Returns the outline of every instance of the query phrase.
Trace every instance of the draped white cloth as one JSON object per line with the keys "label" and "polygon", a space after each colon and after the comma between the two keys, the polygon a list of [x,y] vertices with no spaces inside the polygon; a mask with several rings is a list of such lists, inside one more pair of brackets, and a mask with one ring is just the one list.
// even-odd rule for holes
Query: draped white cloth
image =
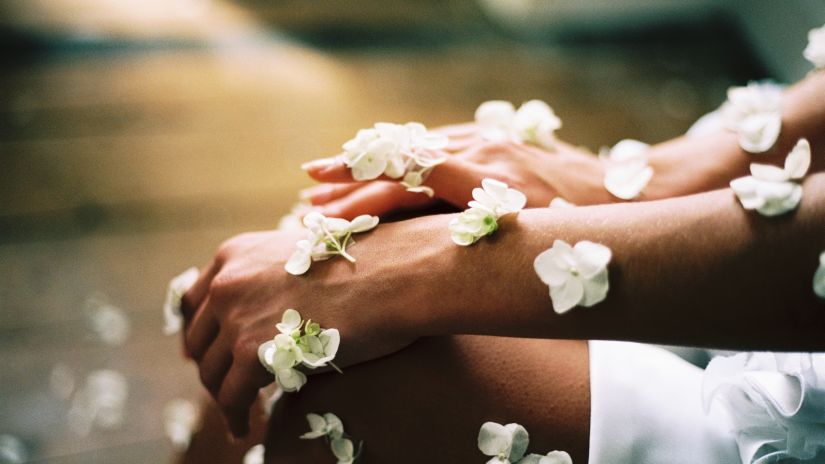
{"label": "draped white cloth", "polygon": [[591,411],[590,464],[617,463],[651,464],[656,463],[751,464],[786,463],[825,464],[825,353],[724,353],[715,357],[704,370],[659,347],[634,343],[590,341]]}
{"label": "draped white cloth", "polygon": [[589,463],[594,464],[717,464],[736,464],[740,462],[734,438],[718,415],[706,415],[702,406],[702,370],[668,351],[654,346],[623,342],[591,341],[589,345],[591,397],[590,450]]}

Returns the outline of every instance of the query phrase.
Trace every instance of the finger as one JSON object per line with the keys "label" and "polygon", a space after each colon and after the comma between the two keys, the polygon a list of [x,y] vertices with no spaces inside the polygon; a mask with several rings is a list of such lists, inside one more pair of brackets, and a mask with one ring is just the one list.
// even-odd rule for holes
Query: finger
{"label": "finger", "polygon": [[472,198],[472,190],[481,185],[481,180],[487,175],[478,164],[456,157],[451,158],[434,168],[430,175],[424,183],[435,191],[435,196],[459,208],[463,209]]}
{"label": "finger", "polygon": [[313,205],[321,205],[342,197],[366,185],[365,183],[347,183],[343,184],[324,184],[315,186],[302,190],[300,194],[301,199],[309,202]]}
{"label": "finger", "polygon": [[183,295],[181,305],[181,312],[184,318],[184,326],[188,325],[195,313],[195,310],[201,306],[208,293],[209,287],[214,277],[220,269],[220,264],[214,257],[207,266],[200,273],[198,278],[191,288]]}
{"label": "finger", "polygon": [[219,334],[219,325],[212,307],[208,296],[202,306],[197,312],[194,319],[190,325],[186,330],[184,337],[184,341],[187,354],[193,359],[198,360],[205,354],[207,350]]}
{"label": "finger", "polygon": [[477,128],[476,124],[472,122],[467,122],[469,123],[453,124],[432,129],[435,132],[445,135],[450,138],[464,138],[473,135],[477,132]]}
{"label": "finger", "polygon": [[203,357],[198,363],[199,373],[201,382],[214,398],[218,398],[219,390],[232,364],[232,354],[223,338],[219,338],[208,348]]}
{"label": "finger", "polygon": [[350,220],[360,215],[367,214],[377,216],[381,216],[399,209],[422,207],[434,201],[424,194],[409,192],[400,184],[391,182],[375,182],[367,184],[344,197],[319,207],[319,211],[326,216],[343,218]]}
{"label": "finger", "polygon": [[242,437],[247,435],[249,431],[249,418],[250,410],[257,398],[260,389],[274,380],[272,375],[265,370],[256,362],[241,362],[235,361],[231,366],[222,383],[217,397],[217,401],[226,419],[230,432],[236,437]]}
{"label": "finger", "polygon": [[315,160],[304,164],[300,167],[307,172],[309,176],[318,181],[324,182],[339,183],[345,182],[350,183],[354,181],[352,177],[350,169],[346,165],[341,157],[333,157]]}

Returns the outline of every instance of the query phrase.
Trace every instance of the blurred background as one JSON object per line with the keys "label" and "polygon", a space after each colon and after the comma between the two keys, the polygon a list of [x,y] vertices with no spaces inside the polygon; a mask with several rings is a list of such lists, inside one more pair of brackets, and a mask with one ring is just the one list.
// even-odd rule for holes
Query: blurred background
{"label": "blurred background", "polygon": [[627,137],[654,143],[682,134],[697,117],[721,104],[727,87],[766,77],[792,83],[810,69],[801,56],[809,29],[825,24],[824,0],[639,0],[0,0],[0,361],[0,462],[101,463],[163,463],[186,446],[185,433],[194,413],[190,402],[202,396],[195,369],[181,359],[178,338],[162,336],[161,308],[168,279],[191,265],[204,265],[222,239],[247,230],[273,228],[310,182],[298,167],[304,161],[337,153],[342,143],[375,121],[421,121],[429,127],[470,120],[477,105],[488,99],[545,99],[565,122],[559,137],[594,150]]}

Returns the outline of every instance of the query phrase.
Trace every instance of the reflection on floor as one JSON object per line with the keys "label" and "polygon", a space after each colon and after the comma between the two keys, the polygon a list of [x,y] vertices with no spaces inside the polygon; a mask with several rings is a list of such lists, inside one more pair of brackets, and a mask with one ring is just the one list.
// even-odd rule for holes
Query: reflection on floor
{"label": "reflection on floor", "polygon": [[[496,98],[519,102],[532,98],[546,99],[564,120],[561,138],[595,149],[628,137],[657,142],[679,134],[701,113],[715,107],[735,78],[725,56],[689,47],[664,52],[659,48],[547,48],[488,41],[430,50],[415,48],[352,49],[327,53],[269,39],[214,47],[133,47],[118,53],[65,52],[7,65],[0,78],[0,278],[0,433],[20,437],[34,462],[75,463],[165,462],[173,453],[163,433],[162,409],[172,398],[197,398],[201,393],[195,370],[181,358],[178,340],[162,336],[160,308],[167,280],[188,266],[204,263],[223,238],[247,230],[273,227],[294,201],[298,189],[311,184],[297,167],[306,160],[334,153],[358,129],[379,120],[401,122],[416,120],[431,126],[469,120],[480,101]],[[108,429],[93,424],[87,436],[68,426],[72,399],[87,373],[104,368],[122,372],[129,386],[123,425]],[[123,344],[105,344],[89,329],[89,307],[102,302],[121,309],[132,324]],[[76,382],[75,392],[59,393],[71,376]]]}

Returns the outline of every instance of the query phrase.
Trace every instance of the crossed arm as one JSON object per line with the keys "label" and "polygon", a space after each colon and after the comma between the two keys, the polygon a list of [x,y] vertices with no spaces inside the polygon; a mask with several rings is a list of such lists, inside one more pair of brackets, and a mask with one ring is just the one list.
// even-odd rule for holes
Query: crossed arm
{"label": "crossed arm", "polygon": [[[825,326],[825,306],[811,291],[811,280],[825,242],[825,174],[813,174],[805,180],[801,208],[781,218],[766,218],[744,211],[728,189],[657,201],[584,207],[566,210],[530,209],[502,219],[497,234],[470,247],[458,247],[451,242],[446,227],[452,215],[429,216],[382,226],[360,239],[351,251],[358,261],[333,260],[315,264],[305,277],[289,276],[282,268],[300,235],[276,231],[240,235],[225,243],[184,300],[186,349],[198,363],[202,380],[217,400],[236,435],[245,433],[248,410],[259,388],[273,380],[257,361],[257,345],[273,337],[274,327],[285,308],[293,307],[327,327],[337,327],[343,335],[337,363],[345,367],[396,352],[422,336],[469,334],[547,338],[616,339],[741,348],[804,350],[824,349],[820,328]],[[548,291],[533,271],[532,260],[556,239],[596,241],[609,246],[615,254],[609,268],[611,289],[606,300],[591,308],[578,308],[562,316],[553,313]],[[728,133],[716,135],[723,149],[718,156],[739,160]],[[814,166],[821,168],[824,155],[820,132],[813,132]],[[728,165],[727,179],[743,174],[749,158]],[[688,191],[700,188],[689,184],[673,184]],[[716,166],[711,158],[700,166]],[[547,196],[562,189],[547,188]]]}

